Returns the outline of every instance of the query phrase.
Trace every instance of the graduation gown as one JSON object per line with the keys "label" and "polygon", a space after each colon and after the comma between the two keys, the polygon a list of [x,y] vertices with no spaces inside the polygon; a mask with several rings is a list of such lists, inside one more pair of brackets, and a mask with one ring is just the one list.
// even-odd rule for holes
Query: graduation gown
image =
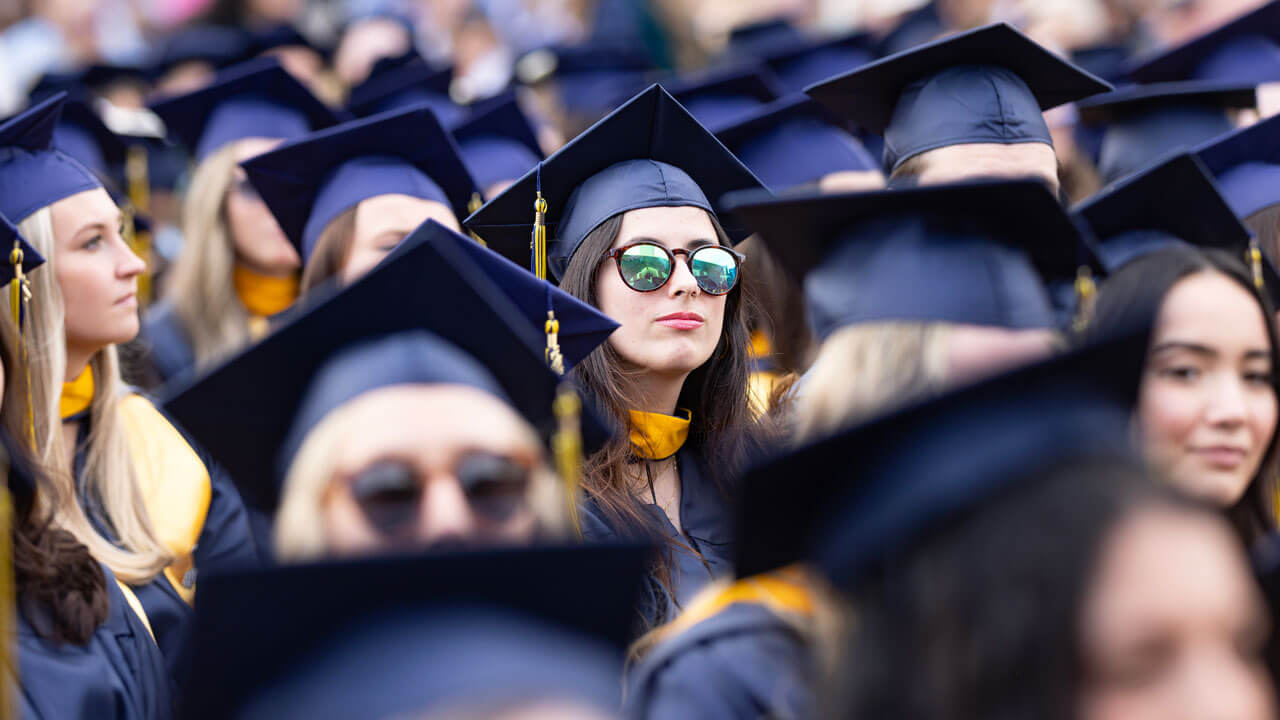
{"label": "graduation gown", "polygon": [[707,718],[753,720],[764,718],[783,720],[816,717],[814,692],[815,668],[810,649],[797,631],[769,609],[755,603],[735,603],[659,644],[638,666],[629,680],[628,716],[640,720],[675,718]]}
{"label": "graduation gown", "polygon": [[[245,507],[228,474],[145,398],[135,394],[123,399],[121,406],[141,489],[157,534],[177,560],[150,582],[133,588],[146,613],[158,645],[174,679],[180,686],[188,671],[191,627],[196,576],[203,571],[253,568],[260,564]],[[80,443],[76,457],[76,471],[81,501],[104,538],[115,539],[104,512],[86,491],[88,484],[84,474],[83,445],[90,429],[87,416],[79,428]]]}
{"label": "graduation gown", "polygon": [[[693,447],[686,445],[675,454],[681,484],[680,513],[684,534],[680,533],[660,507],[647,502],[640,508],[660,531],[659,539],[677,542],[672,577],[674,597],[653,578],[649,581],[649,596],[642,611],[651,628],[675,617],[683,606],[712,580],[729,575],[732,570],[732,518],[728,502],[714,484]],[[592,501],[587,500],[581,509],[580,518],[584,541],[591,543],[616,543],[625,539]],[[680,545],[696,550],[697,554]]]}
{"label": "graduation gown", "polygon": [[111,572],[104,567],[109,597],[109,614],[86,645],[56,644],[40,636],[36,629],[50,622],[42,608],[24,607],[17,615],[17,653],[20,689],[17,704],[21,720],[166,720],[175,716],[169,676],[163,659],[146,626],[130,605]]}
{"label": "graduation gown", "polygon": [[144,317],[139,335],[139,341],[146,349],[152,374],[159,383],[166,382],[194,367],[196,362],[195,353],[190,338],[173,305],[168,302],[161,302],[154,306]]}

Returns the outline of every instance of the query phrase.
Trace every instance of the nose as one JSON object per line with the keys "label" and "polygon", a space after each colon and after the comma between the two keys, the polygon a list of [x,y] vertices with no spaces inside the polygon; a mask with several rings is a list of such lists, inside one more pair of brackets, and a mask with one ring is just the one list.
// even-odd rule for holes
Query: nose
{"label": "nose", "polygon": [[701,291],[692,273],[685,256],[677,255],[672,276],[667,285],[668,292],[670,297],[678,297],[686,294],[692,297],[698,296]]}
{"label": "nose", "polygon": [[1227,373],[1223,372],[1219,382],[1213,383],[1209,393],[1206,411],[1206,420],[1210,425],[1226,428],[1233,428],[1243,424],[1246,418],[1248,405],[1246,398],[1246,390],[1243,379],[1236,373]]}
{"label": "nose", "polygon": [[476,533],[476,523],[468,499],[456,479],[451,477],[435,477],[428,482],[423,492],[419,541],[428,546],[446,546],[465,543]]}
{"label": "nose", "polygon": [[118,259],[116,267],[116,276],[123,280],[129,280],[135,278],[146,270],[146,264],[128,245],[123,238],[119,238],[118,245]]}

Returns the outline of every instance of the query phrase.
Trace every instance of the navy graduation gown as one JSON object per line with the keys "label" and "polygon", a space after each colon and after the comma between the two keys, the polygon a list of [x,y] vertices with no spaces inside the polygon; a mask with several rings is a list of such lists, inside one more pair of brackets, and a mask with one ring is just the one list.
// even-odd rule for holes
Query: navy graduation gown
{"label": "navy graduation gown", "polygon": [[761,718],[792,719],[816,717],[815,686],[815,665],[810,649],[797,631],[763,605],[737,602],[658,645],[638,666],[629,680],[628,716],[640,720],[675,718],[706,718],[754,720]]}
{"label": "navy graduation gown", "polygon": [[[702,589],[714,579],[727,576],[732,573],[732,519],[729,505],[702,464],[695,449],[687,445],[675,454],[681,485],[680,512],[684,533],[680,533],[660,507],[646,502],[640,509],[649,516],[653,525],[661,529],[661,540],[673,541],[676,545],[672,580],[674,596],[667,592],[654,577],[649,580],[650,597],[642,611],[649,627],[654,627],[674,617]],[[583,506],[580,515],[584,541],[590,543],[620,542],[624,539],[589,499]]]}
{"label": "navy graduation gown", "polygon": [[139,334],[140,343],[147,349],[147,358],[154,376],[160,383],[164,383],[194,367],[196,362],[195,353],[187,332],[173,305],[167,301],[156,304],[145,316]]}
{"label": "navy graduation gown", "polygon": [[143,623],[130,606],[111,572],[104,567],[109,597],[108,617],[85,646],[66,644],[59,646],[39,635],[35,628],[47,622],[40,608],[25,608],[18,615],[17,644],[20,690],[18,701],[19,717],[26,720],[166,720],[174,716],[169,676],[162,656]]}

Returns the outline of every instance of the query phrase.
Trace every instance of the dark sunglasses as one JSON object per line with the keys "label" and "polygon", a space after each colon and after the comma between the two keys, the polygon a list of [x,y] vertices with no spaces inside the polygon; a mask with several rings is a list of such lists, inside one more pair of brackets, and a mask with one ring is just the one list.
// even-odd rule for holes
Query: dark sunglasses
{"label": "dark sunglasses", "polygon": [[641,241],[605,252],[603,257],[615,260],[621,278],[628,287],[639,292],[650,292],[658,290],[668,282],[673,274],[677,255],[683,255],[692,275],[701,290],[712,295],[723,295],[729,293],[739,282],[741,264],[745,256],[729,248],[717,245],[706,245],[691,251],[684,249],[671,250],[655,242]]}
{"label": "dark sunglasses", "polygon": [[[351,477],[348,482],[351,495],[371,526],[385,537],[411,537],[418,523],[423,496],[423,483],[413,468],[403,462],[382,461],[368,467]],[[531,469],[513,458],[477,451],[463,456],[457,463],[453,472],[474,514],[483,522],[503,522],[525,504]]]}

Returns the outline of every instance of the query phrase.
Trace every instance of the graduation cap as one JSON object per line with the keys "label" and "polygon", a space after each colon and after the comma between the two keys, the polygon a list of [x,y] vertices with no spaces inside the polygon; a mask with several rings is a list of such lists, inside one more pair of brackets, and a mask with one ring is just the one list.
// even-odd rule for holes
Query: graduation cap
{"label": "graduation cap", "polygon": [[221,69],[249,59],[255,54],[255,46],[249,33],[241,29],[211,24],[198,24],[183,27],[166,39],[150,62],[153,81],[181,65],[190,62],[207,63],[215,69]]}
{"label": "graduation cap", "polygon": [[425,105],[435,112],[443,125],[450,126],[462,121],[466,111],[450,99],[450,88],[453,78],[453,67],[434,68],[419,55],[413,54],[379,61],[366,80],[351,90],[347,104],[348,110],[360,117],[421,105]]}
{"label": "graduation cap", "polygon": [[5,254],[5,262],[0,263],[0,288],[6,287],[14,280],[16,276],[12,253],[15,248],[22,252],[21,269],[25,276],[45,262],[45,258],[31,246],[8,219],[0,214],[0,248]]}
{"label": "graduation cap", "polygon": [[1280,80],[1280,2],[1274,0],[1236,19],[1171,48],[1160,50],[1135,59],[1128,69],[1128,76],[1141,83],[1199,80],[1259,85]]}
{"label": "graduation cap", "polygon": [[1230,85],[1200,82],[1180,82],[1132,86],[1090,98],[1077,104],[1082,125],[1106,126],[1101,142],[1098,168],[1105,183],[1110,183],[1149,167],[1158,160],[1179,149],[1188,149],[1233,130],[1235,125],[1229,111],[1233,109],[1250,108],[1256,106],[1256,92],[1253,86]]}
{"label": "graduation cap", "polygon": [[128,153],[128,146],[122,138],[107,127],[92,106],[85,102],[69,99],[63,103],[61,115],[53,130],[53,146],[70,156],[95,173],[103,183],[112,182],[123,167]]}
{"label": "graduation cap", "polygon": [[51,72],[43,75],[29,93],[31,100],[40,100],[58,92],[66,91],[73,97],[81,93],[88,94],[98,93],[118,85],[126,84],[147,88],[150,83],[147,69],[140,66],[99,63],[95,63],[90,65],[67,72]]}
{"label": "graduation cap", "polygon": [[651,557],[649,548],[632,546],[578,546],[406,555],[326,562],[202,576],[194,642],[196,651],[184,716],[195,718],[336,718],[410,716],[451,703],[483,705],[487,702],[573,698],[606,712],[621,704],[622,655],[633,635],[635,611]]}
{"label": "graduation cap", "polygon": [[363,200],[386,194],[398,194],[439,202],[451,208],[459,219],[466,216],[476,186],[452,138],[429,109],[418,107],[345,123],[297,139],[242,163],[249,179],[305,262],[311,255],[322,232],[331,221]]}
{"label": "graduation cap", "polygon": [[864,32],[855,32],[831,38],[804,38],[789,44],[776,47],[763,58],[767,67],[772,70],[782,91],[787,94],[801,92],[804,88],[832,77],[853,70],[873,61],[876,57],[871,36]]}
{"label": "graduation cap", "polygon": [[781,48],[788,48],[807,40],[807,36],[788,19],[784,17],[772,17],[737,26],[730,31],[724,55],[734,60],[751,59],[759,59]]}
{"label": "graduation cap", "polygon": [[[534,227],[533,204],[539,196],[546,201],[545,224],[548,229],[547,266],[557,280],[562,276],[571,257],[589,233],[612,216],[633,209],[666,206],[695,206],[714,213],[720,197],[728,191],[763,187],[758,179],[661,87],[655,84],[579,135],[469,217],[465,224],[507,257],[524,266],[531,262],[530,241]],[[734,243],[744,239],[748,232],[726,215],[717,216]]]}
{"label": "graduation cap", "polygon": [[1237,216],[1245,219],[1265,209],[1280,203],[1280,116],[1273,116],[1202,144],[1197,150],[1197,157],[1216,180],[1219,190]]}
{"label": "graduation cap", "polygon": [[199,161],[232,141],[253,137],[291,139],[340,122],[343,118],[330,109],[280,66],[276,58],[262,58],[238,65],[218,74],[210,85],[190,93],[161,100],[152,104],[151,109],[164,120],[169,132],[177,136]]}
{"label": "graduation cap", "polygon": [[[573,364],[608,336],[616,325],[585,304],[510,265],[491,252],[431,221],[419,227],[376,268],[350,285],[304,309],[289,323],[200,378],[182,378],[166,388],[163,404],[167,412],[230,472],[247,504],[268,513],[278,503],[279,484],[295,450],[321,410],[309,409],[307,418],[300,417],[307,401],[320,408],[352,390],[334,386],[312,388],[325,365],[339,354],[370,341],[410,331],[426,331],[474,359],[515,409],[538,431],[547,435],[556,426],[552,406],[560,380],[546,365],[542,328],[550,302],[561,323],[566,363]],[[357,393],[395,382],[407,372],[426,372],[393,359],[371,371],[350,375]],[[431,354],[464,384],[482,387],[475,365],[461,369],[457,356],[446,351]],[[582,416],[584,448],[599,447],[609,433],[589,411]]]}
{"label": "graduation cap", "polygon": [[594,43],[574,46],[566,45],[534,50],[522,56],[515,66],[516,77],[523,85],[534,85],[553,80],[561,103],[568,112],[576,116],[599,117],[613,109],[613,100],[629,89],[642,89],[654,65],[647,56],[628,49]]}
{"label": "graduation cap", "polygon": [[1043,111],[1113,89],[1109,84],[1071,64],[1005,23],[970,30],[878,61],[805,89],[808,94],[864,130],[885,136],[884,167],[889,172],[917,154],[950,145],[981,143],[1013,144],[1035,142],[1053,145]]}
{"label": "graduation cap", "polygon": [[[1147,350],[1148,328],[1131,329],[1077,350],[954,391],[841,432],[753,468],[743,477],[737,527],[748,529],[738,534],[736,571],[742,578],[803,560],[813,563],[840,587],[850,589],[879,568],[889,567],[915,544],[958,518],[1059,464],[1082,460],[1132,460],[1130,425]],[[779,482],[779,477],[796,478],[801,482]]]}
{"label": "graduation cap", "polygon": [[453,129],[453,134],[464,162],[480,189],[488,188],[499,182],[521,177],[542,160],[543,156],[534,128],[521,110],[513,95],[508,94],[504,99],[487,107]]}
{"label": "graduation cap", "polygon": [[717,138],[774,192],[817,181],[831,173],[849,171],[880,171],[879,164],[859,141],[828,113],[808,97],[794,96],[770,104],[740,123],[717,132]]}
{"label": "graduation cap", "polygon": [[714,133],[750,116],[764,106],[780,97],[781,89],[769,70],[758,64],[748,64],[735,67],[718,69],[674,80],[664,85],[668,92],[700,123]]}
{"label": "graduation cap", "polygon": [[1074,280],[1081,267],[1098,265],[1074,223],[1044,184],[1034,180],[985,181],[859,193],[829,194],[791,194],[773,199],[756,199],[744,192],[725,200],[756,231],[785,270],[803,284],[808,318],[820,339],[849,324],[889,321],[934,321],[1021,329],[1054,327],[1058,322],[1045,283]]}
{"label": "graduation cap", "polygon": [[936,40],[950,30],[940,13],[936,1],[930,0],[908,13],[887,33],[882,37],[876,47],[876,54],[881,57],[893,55]]}
{"label": "graduation cap", "polygon": [[1127,64],[1132,56],[1131,49],[1125,44],[1109,44],[1105,43],[1073,49],[1070,54],[1071,61],[1088,72],[1114,84],[1124,79]]}
{"label": "graduation cap", "polygon": [[0,124],[0,214],[19,224],[35,211],[77,193],[102,187],[101,181],[85,166],[53,145],[54,131],[66,98],[65,93],[59,93]]}
{"label": "graduation cap", "polygon": [[1122,181],[1077,206],[1074,211],[1090,228],[1097,242],[1098,252],[1109,273],[1141,255],[1172,245],[1187,244],[1203,248],[1215,248],[1230,251],[1252,268],[1256,287],[1267,290],[1274,301],[1280,291],[1280,275],[1258,249],[1255,240],[1219,191],[1210,174],[1193,154],[1181,151],[1146,171]]}

